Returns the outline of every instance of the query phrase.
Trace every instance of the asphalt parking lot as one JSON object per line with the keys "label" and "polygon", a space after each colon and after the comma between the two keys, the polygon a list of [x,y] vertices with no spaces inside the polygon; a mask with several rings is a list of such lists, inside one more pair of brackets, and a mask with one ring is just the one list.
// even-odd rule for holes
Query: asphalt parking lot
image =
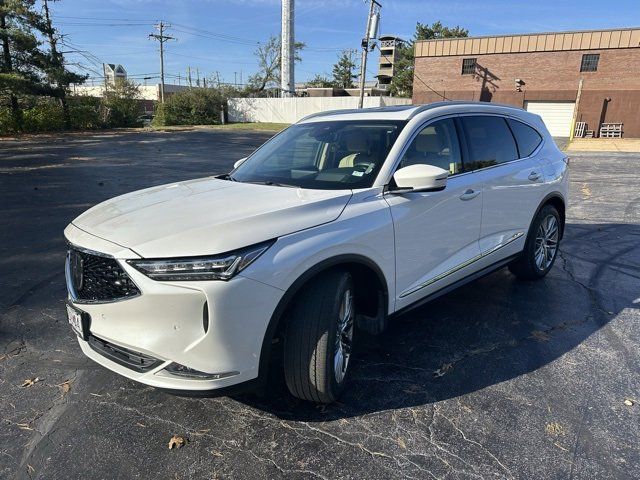
{"label": "asphalt parking lot", "polygon": [[[173,396],[122,378],[84,358],[66,321],[63,264],[65,249],[62,230],[76,215],[102,200],[135,189],[222,172],[269,137],[269,133],[199,130],[180,132],[112,132],[41,137],[29,140],[0,140],[0,478],[82,479],[87,478],[321,478],[388,479],[565,478],[640,479],[640,207],[639,178],[640,154],[571,154],[571,204],[559,260],[544,282],[519,282],[504,269],[466,286],[400,318],[384,336],[363,345],[354,365],[351,387],[340,403],[320,408],[296,401],[278,387],[264,396],[246,395],[234,398],[188,398]],[[185,447],[170,450],[167,444],[174,433],[187,439]],[[26,379],[37,379],[33,386],[21,386]]]}

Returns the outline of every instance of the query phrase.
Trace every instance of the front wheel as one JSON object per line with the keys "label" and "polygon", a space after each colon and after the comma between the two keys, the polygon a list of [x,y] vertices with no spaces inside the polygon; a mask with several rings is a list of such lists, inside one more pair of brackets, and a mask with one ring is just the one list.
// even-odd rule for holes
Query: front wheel
{"label": "front wheel", "polygon": [[330,403],[336,400],[344,388],[348,373],[353,344],[355,309],[354,287],[351,275],[345,271],[332,271],[321,275],[309,283],[300,293],[295,300],[288,319],[284,349],[284,362],[286,383],[291,393],[298,398],[319,403]]}
{"label": "front wheel", "polygon": [[517,278],[529,280],[539,279],[545,276],[553,266],[557,255],[560,237],[561,221],[560,216],[556,208],[551,205],[545,205],[540,211],[533,221],[521,256],[509,265],[509,269]]}

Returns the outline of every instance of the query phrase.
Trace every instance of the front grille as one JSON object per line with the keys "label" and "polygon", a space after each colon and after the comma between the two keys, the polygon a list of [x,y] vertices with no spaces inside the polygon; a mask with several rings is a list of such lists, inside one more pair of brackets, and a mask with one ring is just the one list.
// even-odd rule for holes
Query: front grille
{"label": "front grille", "polygon": [[67,278],[69,289],[74,301],[87,302],[107,302],[138,296],[141,292],[116,260],[110,257],[98,255],[77,249],[71,247],[67,256]]}
{"label": "front grille", "polygon": [[114,344],[92,335],[88,339],[88,344],[92,349],[108,359],[126,367],[141,373],[151,370],[163,363],[158,359],[139,352],[134,351]]}

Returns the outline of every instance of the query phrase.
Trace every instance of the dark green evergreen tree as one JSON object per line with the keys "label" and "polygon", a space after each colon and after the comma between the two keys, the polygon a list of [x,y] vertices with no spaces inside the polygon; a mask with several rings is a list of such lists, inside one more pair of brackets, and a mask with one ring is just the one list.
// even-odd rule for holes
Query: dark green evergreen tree
{"label": "dark green evergreen tree", "polygon": [[353,88],[354,84],[353,83],[357,76],[355,72],[356,65],[348,51],[343,51],[337,62],[333,67],[333,82],[336,87],[347,89],[348,88]]}
{"label": "dark green evergreen tree", "polygon": [[391,82],[390,90],[393,95],[403,97],[411,97],[413,92],[414,72],[414,47],[415,41],[443,38],[459,38],[468,36],[468,30],[458,26],[452,27],[444,26],[439,20],[430,25],[417,22],[414,37],[411,41],[397,47],[398,57],[395,62],[394,75]]}

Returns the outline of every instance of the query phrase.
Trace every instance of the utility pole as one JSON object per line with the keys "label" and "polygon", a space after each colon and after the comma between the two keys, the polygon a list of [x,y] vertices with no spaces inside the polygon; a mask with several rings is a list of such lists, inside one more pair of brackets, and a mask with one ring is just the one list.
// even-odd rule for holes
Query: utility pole
{"label": "utility pole", "polygon": [[[366,27],[365,36],[362,41],[362,53],[359,92],[359,96],[358,107],[359,109],[363,108],[364,91],[366,74],[367,57],[370,46],[371,33],[375,33],[377,29],[377,24],[378,20],[377,16],[374,18],[375,7],[381,8],[381,5],[375,0],[369,0],[370,4]],[[375,25],[371,24],[375,21]]]}
{"label": "utility pole", "polygon": [[199,68],[196,68],[196,86],[199,87],[200,87],[200,81]]}
{"label": "utility pole", "polygon": [[295,96],[295,80],[294,69],[295,57],[294,12],[294,0],[282,0],[281,38],[281,83],[280,88],[282,97],[291,97]]}
{"label": "utility pole", "polygon": [[191,68],[189,65],[187,70],[188,72],[188,83],[190,90],[192,87],[192,81],[191,72]]}
{"label": "utility pole", "polygon": [[237,72],[234,72],[234,87],[238,88],[237,87]]}
{"label": "utility pole", "polygon": [[159,41],[160,47],[160,66],[161,86],[160,93],[161,99],[161,103],[164,104],[165,96],[164,66],[164,51],[163,46],[165,41],[175,39],[175,38],[170,36],[164,35],[164,29],[169,27],[171,25],[164,24],[161,20],[155,27],[159,30],[159,34],[149,34],[149,37]]}

